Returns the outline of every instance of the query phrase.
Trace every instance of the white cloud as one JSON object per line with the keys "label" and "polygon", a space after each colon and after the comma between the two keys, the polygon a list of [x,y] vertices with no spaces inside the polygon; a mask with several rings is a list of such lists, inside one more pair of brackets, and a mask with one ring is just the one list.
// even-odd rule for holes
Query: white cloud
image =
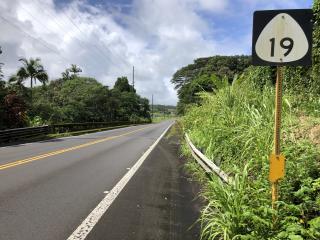
{"label": "white cloud", "polygon": [[[75,1],[60,9],[55,7],[52,0],[18,1],[6,0],[1,2],[0,9],[3,16],[9,22],[3,22],[0,27],[2,33],[0,37],[0,44],[3,48],[4,53],[1,57],[5,63],[5,74],[8,76],[13,73],[19,64],[17,60],[21,57],[41,57],[43,63],[52,79],[59,77],[60,73],[71,63],[79,64],[84,70],[84,74],[94,76],[100,81],[112,87],[117,76],[127,75],[131,81],[131,73],[132,65],[135,65],[136,73],[136,85],[138,93],[149,98],[154,94],[156,103],[175,104],[177,99],[170,81],[172,74],[180,67],[191,62],[195,57],[212,55],[216,46],[214,42],[204,40],[202,33],[208,26],[194,11],[191,5],[182,0],[163,0],[153,1],[152,5],[149,0],[137,0],[133,2],[132,13],[126,15],[114,10],[105,10],[88,5],[83,1]],[[123,20],[122,24],[114,20],[118,16]]]}
{"label": "white cloud", "polygon": [[201,8],[204,10],[215,12],[220,12],[226,10],[229,4],[229,1],[227,0],[198,0]]}
{"label": "white cloud", "polygon": [[276,0],[238,0],[240,4],[242,4],[248,8],[254,8],[260,10],[267,9],[265,10],[280,9],[287,9],[302,8],[301,5],[304,5],[304,8],[311,7],[311,4],[312,0],[280,0],[282,1]]}
{"label": "white cloud", "polygon": [[[170,82],[171,77],[176,70],[192,62],[195,58],[220,54],[246,53],[249,46],[247,32],[238,39],[217,39],[212,35],[214,23],[207,20],[199,11],[209,11],[213,16],[225,13],[231,6],[229,0],[135,0],[130,4],[125,5],[126,11],[122,11],[121,5],[112,4],[107,8],[89,5],[86,0],[67,1],[62,7],[55,6],[53,0],[0,0],[0,31],[0,45],[3,49],[3,53],[0,57],[0,62],[6,63],[4,68],[6,77],[15,72],[19,64],[17,60],[21,57],[40,57],[52,80],[59,77],[61,72],[72,63],[79,65],[84,70],[83,75],[93,76],[99,81],[112,87],[114,82],[118,76],[127,76],[131,80],[132,64],[136,68],[136,86],[138,93],[150,99],[153,92],[156,103],[175,104],[177,100],[176,94]],[[248,4],[254,4],[252,0],[242,0]]]}

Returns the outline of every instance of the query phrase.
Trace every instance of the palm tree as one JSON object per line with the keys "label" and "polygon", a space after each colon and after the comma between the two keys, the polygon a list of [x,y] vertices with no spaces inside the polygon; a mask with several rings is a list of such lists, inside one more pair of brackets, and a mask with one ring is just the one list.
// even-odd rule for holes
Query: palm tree
{"label": "palm tree", "polygon": [[23,65],[17,72],[14,76],[10,77],[9,82],[19,84],[21,85],[25,80],[29,78],[30,80],[30,87],[33,88],[33,83],[36,83],[36,79],[37,80],[43,84],[46,84],[48,81],[48,76],[46,72],[40,62],[40,59],[38,58],[35,59],[31,58],[28,60],[25,58],[19,59],[23,64]]}
{"label": "palm tree", "polygon": [[73,73],[71,77],[73,77],[73,78],[79,75],[77,74],[83,71],[82,70],[82,69],[75,64],[71,64],[71,68],[67,69],[67,71]]}
{"label": "palm tree", "polygon": [[4,76],[2,71],[2,67],[3,63],[0,63],[0,82],[2,80]]}
{"label": "palm tree", "polygon": [[23,63],[23,66],[19,69],[18,69],[17,73],[9,78],[9,83],[13,83],[19,87],[24,89],[23,83],[25,80],[30,79],[30,85],[31,89],[30,93],[31,105],[33,100],[32,97],[32,93],[33,83],[36,83],[36,79],[37,80],[43,84],[47,84],[45,83],[48,82],[48,75],[44,69],[40,62],[40,59],[38,58],[35,59],[31,58],[28,61],[26,58],[22,58],[18,60]]}
{"label": "palm tree", "polygon": [[23,79],[16,74],[13,75],[12,74],[8,80],[8,82],[16,85],[21,86],[24,80],[25,79]]}
{"label": "palm tree", "polygon": [[[0,63],[0,81],[2,81],[2,79],[4,76],[2,70],[3,63]],[[2,49],[0,45],[0,54],[2,54]]]}
{"label": "palm tree", "polygon": [[61,73],[62,75],[62,79],[65,80],[69,80],[70,78],[70,73],[69,69],[66,69],[65,71]]}

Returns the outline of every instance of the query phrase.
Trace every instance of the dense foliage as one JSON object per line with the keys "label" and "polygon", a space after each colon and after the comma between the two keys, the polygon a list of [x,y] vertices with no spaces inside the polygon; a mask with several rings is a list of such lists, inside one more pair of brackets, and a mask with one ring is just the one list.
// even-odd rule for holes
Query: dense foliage
{"label": "dense foliage", "polygon": [[174,116],[176,113],[176,106],[168,105],[164,105],[156,104],[152,106],[152,110],[154,115],[158,114],[159,115],[169,115]]}
{"label": "dense foliage", "polygon": [[[250,57],[246,56],[212,56],[214,57],[196,59],[193,64],[183,67],[174,74],[171,80],[178,92],[179,101],[178,104],[178,114],[184,114],[187,105],[191,104],[195,104],[199,105],[199,92],[204,91],[209,92],[213,92],[218,88],[216,83],[227,80],[230,83],[240,75],[244,71],[249,72],[259,86],[263,86],[267,78],[272,80],[269,82],[275,83],[275,67],[249,67],[250,63]],[[320,0],[315,0],[313,8],[314,14],[313,49],[313,67],[284,67],[284,92],[293,93],[305,96],[300,100],[300,104],[310,104],[307,99],[311,99],[320,94],[320,9]]]}
{"label": "dense foliage", "polygon": [[[0,88],[0,129],[29,126],[45,124],[83,122],[96,122],[129,121],[136,122],[150,120],[150,115],[149,100],[140,97],[129,83],[127,77],[122,77],[118,78],[113,89],[104,86],[95,79],[88,77],[79,77],[81,70],[78,66],[72,65],[62,73],[62,78],[48,82],[48,77],[39,59],[21,59],[23,66],[19,69],[15,75],[11,76],[8,82],[1,81]],[[42,86],[33,87],[35,80],[39,80],[42,84]],[[25,80],[30,80],[30,88],[24,85]]]}
{"label": "dense foliage", "polygon": [[246,56],[214,56],[212,57],[195,59],[194,63],[182,68],[175,73],[171,81],[175,86],[178,91],[179,102],[177,108],[178,114],[183,114],[187,105],[193,103],[199,103],[198,93],[202,91],[214,91],[220,86],[218,86],[221,79],[230,83],[233,81],[235,75],[240,73],[249,66],[250,62],[250,57]]}
{"label": "dense foliage", "polygon": [[[188,162],[188,167],[204,185],[202,196],[206,199],[207,205],[202,211],[200,220],[202,227],[202,239],[221,239],[225,240],[238,239],[266,239],[315,240],[320,238],[320,110],[320,0],[314,1],[313,62],[313,67],[284,67],[284,88],[281,151],[286,157],[286,172],[285,177],[280,184],[280,199],[277,203],[277,211],[271,209],[271,191],[268,179],[269,169],[269,155],[273,148],[275,67],[255,67],[251,66],[234,75],[232,85],[226,84],[226,80],[215,75],[214,81],[206,81],[207,87],[215,81],[222,83],[212,91],[201,91],[195,99],[191,91],[187,93],[190,102],[195,104],[189,104],[182,122],[184,129],[190,136],[193,142],[210,158],[218,165],[232,176],[232,184],[226,185],[213,175],[210,181],[205,177],[194,161]],[[177,85],[180,90],[191,84],[198,86],[198,79],[207,78],[208,74],[199,74],[201,68],[194,65],[193,72],[197,72],[197,77],[189,77],[187,85],[182,81]],[[181,102],[187,96],[182,95],[178,95]],[[188,149],[184,147],[184,154],[189,155]]]}
{"label": "dense foliage", "polygon": [[314,21],[313,40],[313,74],[312,72],[313,78],[318,86],[319,88],[320,80],[320,33],[320,1],[318,0],[314,0],[313,8],[314,16]]}
{"label": "dense foliage", "polygon": [[[254,83],[247,80],[220,89],[215,95],[209,94],[202,94],[202,105],[191,108],[183,119],[184,128],[189,134],[193,142],[201,149],[223,169],[229,173],[236,173],[233,184],[227,186],[214,176],[212,181],[204,181],[205,187],[203,195],[208,200],[208,205],[202,212],[202,233],[204,239],[320,239],[320,172],[319,143],[316,139],[320,138],[319,125],[320,121],[301,114],[301,109],[293,108],[295,97],[287,94],[284,98],[282,151],[286,157],[286,177],[281,183],[279,210],[276,216],[277,220],[273,225],[273,213],[271,206],[270,186],[268,181],[269,163],[268,157],[273,148],[274,104],[274,87],[270,84],[259,90]],[[312,132],[314,137],[309,137]]]}
{"label": "dense foliage", "polygon": [[123,78],[118,79],[114,88],[110,90],[92,78],[80,77],[75,77],[71,80],[66,81],[62,80],[53,81],[47,86],[38,87],[34,89],[34,98],[33,107],[29,114],[32,117],[40,116],[42,120],[53,122],[89,122],[93,121],[97,122],[123,120],[137,120],[140,118],[150,118],[148,100],[140,97],[132,91],[128,91],[122,88],[119,89],[117,83],[126,79],[125,83],[129,86],[127,79]]}

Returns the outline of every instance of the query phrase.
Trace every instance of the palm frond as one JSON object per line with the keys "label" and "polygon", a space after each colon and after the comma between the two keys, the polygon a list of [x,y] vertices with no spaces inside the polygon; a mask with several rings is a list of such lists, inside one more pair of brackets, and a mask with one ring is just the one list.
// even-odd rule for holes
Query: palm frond
{"label": "palm frond", "polygon": [[44,83],[48,82],[48,74],[44,71],[40,71],[42,72],[39,72],[36,74],[35,79],[39,80],[41,83],[46,84]]}
{"label": "palm frond", "polygon": [[28,60],[25,58],[21,58],[18,60],[22,62],[26,65],[28,65]]}
{"label": "palm frond", "polygon": [[13,75],[11,76],[10,76],[8,80],[9,84],[22,85],[22,84],[25,79],[24,79],[17,75]]}
{"label": "palm frond", "polygon": [[16,75],[20,78],[28,78],[29,76],[29,74],[26,68],[22,67],[17,71],[17,74]]}

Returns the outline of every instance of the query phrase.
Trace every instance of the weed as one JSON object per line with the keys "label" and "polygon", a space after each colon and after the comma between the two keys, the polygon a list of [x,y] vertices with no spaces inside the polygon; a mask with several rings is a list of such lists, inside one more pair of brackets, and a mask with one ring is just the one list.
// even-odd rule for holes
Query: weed
{"label": "weed", "polygon": [[[320,191],[319,192],[320,164],[318,147],[305,137],[297,138],[295,132],[299,124],[299,117],[301,113],[301,104],[296,104],[294,96],[285,95],[283,99],[282,143],[282,151],[286,157],[286,178],[281,182],[279,207],[277,213],[271,209],[270,186],[268,179],[269,165],[268,157],[273,147],[274,109],[274,89],[269,84],[257,89],[255,82],[242,80],[242,81],[221,89],[214,94],[202,93],[202,105],[190,107],[182,121],[183,127],[197,147],[205,153],[210,159],[219,159],[218,165],[227,172],[234,175],[234,184],[229,186],[214,177],[210,180],[202,180],[204,187],[202,195],[207,201],[207,205],[202,211],[201,217],[202,233],[202,239],[222,239],[226,240],[237,239],[319,239]],[[274,214],[277,214],[277,222],[273,223],[272,219]],[[192,165],[189,170],[198,171]],[[183,149],[183,153],[187,155],[187,149]]]}

